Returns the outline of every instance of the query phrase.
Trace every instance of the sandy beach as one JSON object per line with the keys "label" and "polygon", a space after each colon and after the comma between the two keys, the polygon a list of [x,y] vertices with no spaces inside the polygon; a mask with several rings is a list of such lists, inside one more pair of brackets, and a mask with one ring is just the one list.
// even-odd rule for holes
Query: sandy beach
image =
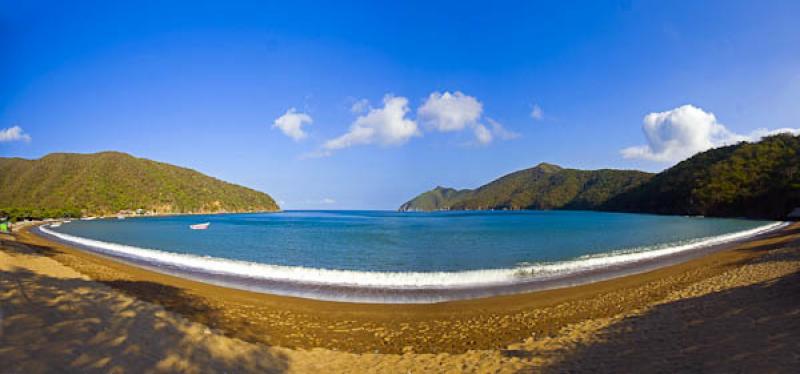
{"label": "sandy beach", "polygon": [[427,305],[390,305],[337,303],[260,294],[223,288],[156,273],[109,260],[23,232],[0,238],[0,361],[17,363],[0,371],[28,373],[64,370],[74,372],[152,372],[175,371],[198,372],[410,372],[675,372],[790,372],[800,364],[800,223],[771,234],[729,246],[717,252],[683,263],[644,273],[571,288]]}

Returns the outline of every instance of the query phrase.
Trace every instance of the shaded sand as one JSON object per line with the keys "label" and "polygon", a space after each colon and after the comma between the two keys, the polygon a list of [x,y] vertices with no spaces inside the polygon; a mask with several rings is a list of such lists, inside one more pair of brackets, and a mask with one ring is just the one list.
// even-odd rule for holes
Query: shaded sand
{"label": "shaded sand", "polygon": [[63,368],[69,371],[128,372],[168,371],[381,372],[525,372],[600,371],[610,372],[709,371],[790,372],[800,364],[800,225],[794,225],[776,233],[682,264],[643,274],[568,289],[429,305],[373,305],[334,303],[264,295],[206,285],[133,268],[22,233],[14,241],[0,241],[0,362],[15,362],[21,366],[0,371],[35,372]]}
{"label": "shaded sand", "polygon": [[[85,276],[49,258],[32,254],[21,244],[4,242],[0,257],[0,362],[4,363],[0,372],[19,373],[57,372],[64,371],[83,372],[211,371],[215,372],[264,371],[283,372],[286,368],[286,359],[278,352],[273,352],[263,347],[212,333],[203,325],[191,322],[155,304],[142,301],[102,284],[90,280]],[[183,296],[178,289],[163,287],[162,291],[172,292],[171,297],[179,300]]]}

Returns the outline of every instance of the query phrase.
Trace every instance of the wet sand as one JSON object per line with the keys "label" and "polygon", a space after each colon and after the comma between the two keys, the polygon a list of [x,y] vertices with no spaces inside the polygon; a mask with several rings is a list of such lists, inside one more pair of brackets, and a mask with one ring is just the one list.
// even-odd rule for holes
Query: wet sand
{"label": "wet sand", "polygon": [[[52,363],[82,371],[107,371],[114,366],[123,371],[189,370],[204,367],[211,371],[253,370],[296,371],[475,371],[629,371],[635,368],[665,370],[741,371],[748,368],[781,371],[800,365],[800,303],[796,297],[800,288],[800,225],[796,224],[756,240],[733,244],[725,249],[687,262],[645,273],[564,289],[426,305],[391,305],[336,303],[251,293],[199,283],[128,266],[22,232],[15,242],[4,240],[1,245],[3,332],[0,336],[0,361],[13,360],[34,365]],[[58,339],[64,333],[58,326],[66,321],[78,320],[87,328],[70,333],[75,339]],[[20,322],[29,320],[41,322],[19,331]]]}

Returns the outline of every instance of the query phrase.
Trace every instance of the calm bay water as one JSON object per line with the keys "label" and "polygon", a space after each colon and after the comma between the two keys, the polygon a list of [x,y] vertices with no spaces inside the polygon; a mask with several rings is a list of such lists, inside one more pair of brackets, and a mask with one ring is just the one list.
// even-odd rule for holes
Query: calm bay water
{"label": "calm bay water", "polygon": [[[508,269],[533,264],[566,261],[618,251],[645,251],[759,227],[770,222],[763,221],[567,211],[462,212],[404,213],[381,211],[289,211],[278,213],[134,218],[123,220],[110,219],[71,222],[51,231],[107,242],[171,252],[285,266],[375,272],[453,272],[486,269]],[[209,230],[189,230],[189,224],[212,222]]]}

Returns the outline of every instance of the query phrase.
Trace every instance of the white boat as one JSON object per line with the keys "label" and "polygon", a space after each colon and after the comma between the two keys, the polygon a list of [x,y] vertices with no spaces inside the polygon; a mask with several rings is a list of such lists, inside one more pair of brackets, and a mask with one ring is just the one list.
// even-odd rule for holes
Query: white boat
{"label": "white boat", "polygon": [[50,223],[50,227],[55,228],[60,227],[62,223],[60,222],[56,222],[51,224]]}
{"label": "white boat", "polygon": [[193,230],[203,230],[208,229],[209,225],[210,227],[210,222],[205,222],[207,223],[196,224],[190,225],[189,228]]}
{"label": "white boat", "polygon": [[84,217],[80,219],[86,221],[93,220],[94,220],[98,217],[90,216],[88,217]]}
{"label": "white boat", "polygon": [[125,218],[125,216],[123,215],[118,215],[117,218],[119,220],[124,220]]}

